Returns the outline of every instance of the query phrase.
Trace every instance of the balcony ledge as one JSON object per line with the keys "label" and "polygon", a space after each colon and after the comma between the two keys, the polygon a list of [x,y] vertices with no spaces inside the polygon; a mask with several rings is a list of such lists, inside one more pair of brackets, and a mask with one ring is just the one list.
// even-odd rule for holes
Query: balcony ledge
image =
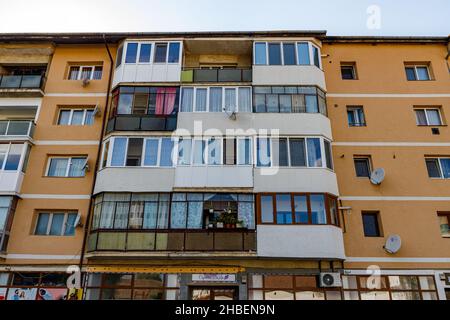
{"label": "balcony ledge", "polygon": [[239,251],[219,252],[215,251],[205,252],[198,252],[194,251],[190,252],[179,252],[175,251],[163,252],[125,252],[111,251],[97,252],[93,251],[93,252],[86,253],[85,257],[88,259],[106,259],[110,258],[131,259],[163,258],[172,259],[188,259],[192,258],[199,259],[222,258],[256,258],[257,255],[255,251]]}

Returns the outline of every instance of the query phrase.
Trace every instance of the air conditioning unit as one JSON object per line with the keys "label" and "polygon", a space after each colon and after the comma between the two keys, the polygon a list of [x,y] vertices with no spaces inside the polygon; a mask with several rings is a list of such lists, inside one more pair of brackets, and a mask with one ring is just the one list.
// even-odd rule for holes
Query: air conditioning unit
{"label": "air conditioning unit", "polygon": [[340,273],[320,273],[320,287],[342,287],[342,284],[341,277]]}

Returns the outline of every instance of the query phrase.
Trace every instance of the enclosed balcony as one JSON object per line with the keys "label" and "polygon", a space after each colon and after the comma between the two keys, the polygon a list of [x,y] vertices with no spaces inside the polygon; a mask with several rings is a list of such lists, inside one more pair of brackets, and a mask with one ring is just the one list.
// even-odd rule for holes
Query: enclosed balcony
{"label": "enclosed balcony", "polygon": [[30,120],[0,120],[0,140],[10,140],[25,139],[31,139],[33,136],[35,128],[34,122]]}
{"label": "enclosed balcony", "polygon": [[110,118],[107,124],[106,132],[109,133],[115,131],[173,131],[176,129],[179,100],[179,87],[120,87],[113,92],[112,110],[110,114]]}
{"label": "enclosed balcony", "polygon": [[20,191],[27,163],[28,156],[30,151],[30,145],[27,143],[0,143],[0,192],[8,194],[18,194]]}
{"label": "enclosed balcony", "polygon": [[182,72],[181,80],[185,83],[213,83],[218,82],[222,83],[231,82],[252,82],[252,68],[217,68],[185,68]]}
{"label": "enclosed balcony", "polygon": [[6,97],[23,96],[34,96],[36,97],[43,96],[43,89],[45,70],[46,72],[46,66],[10,66],[0,65],[0,96]]}

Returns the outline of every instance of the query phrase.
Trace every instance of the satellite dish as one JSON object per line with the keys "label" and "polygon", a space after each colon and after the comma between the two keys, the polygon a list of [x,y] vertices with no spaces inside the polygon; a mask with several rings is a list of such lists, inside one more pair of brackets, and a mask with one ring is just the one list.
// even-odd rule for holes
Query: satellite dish
{"label": "satellite dish", "polygon": [[231,112],[231,113],[227,111],[225,107],[223,107],[223,112],[225,112],[230,120],[236,121],[235,120],[237,119],[237,115],[235,111]]}
{"label": "satellite dish", "polygon": [[81,222],[81,216],[82,215],[78,214],[74,221],[74,225],[73,223],[74,228],[75,228],[82,225]]}
{"label": "satellite dish", "polygon": [[378,168],[373,171],[370,177],[370,180],[372,184],[376,185],[380,185],[383,181],[385,177],[385,170],[382,168]]}
{"label": "satellite dish", "polygon": [[82,79],[82,86],[85,87],[89,85],[90,81],[91,80],[87,78],[83,78],[85,79]]}
{"label": "satellite dish", "polygon": [[385,246],[383,247],[385,251],[391,254],[395,254],[396,253],[400,250],[402,242],[401,241],[401,237],[398,235],[391,235],[387,238]]}

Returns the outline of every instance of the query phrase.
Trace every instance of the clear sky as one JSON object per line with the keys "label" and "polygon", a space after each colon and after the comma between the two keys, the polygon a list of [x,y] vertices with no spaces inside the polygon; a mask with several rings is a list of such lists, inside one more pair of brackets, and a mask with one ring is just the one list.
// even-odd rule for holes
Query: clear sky
{"label": "clear sky", "polygon": [[27,0],[0,0],[0,33],[21,32],[122,32],[189,31],[233,31],[272,30],[327,30],[329,35],[392,35],[445,36],[450,34],[450,0],[271,0]]}

